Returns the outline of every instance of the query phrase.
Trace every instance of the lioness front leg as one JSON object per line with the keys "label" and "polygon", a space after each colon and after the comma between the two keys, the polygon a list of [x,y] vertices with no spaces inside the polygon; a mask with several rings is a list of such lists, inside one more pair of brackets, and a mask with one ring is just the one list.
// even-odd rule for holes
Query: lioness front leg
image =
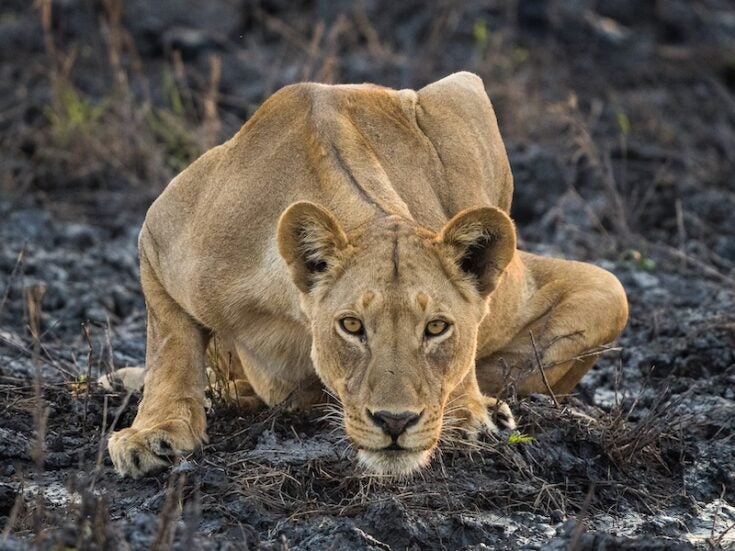
{"label": "lioness front leg", "polygon": [[206,422],[204,408],[204,354],[208,335],[169,295],[158,281],[141,253],[141,276],[148,312],[146,367],[144,395],[136,417],[131,427],[115,433],[109,438],[108,449],[113,463],[119,474],[136,478],[170,463],[172,458],[195,449],[206,439]]}

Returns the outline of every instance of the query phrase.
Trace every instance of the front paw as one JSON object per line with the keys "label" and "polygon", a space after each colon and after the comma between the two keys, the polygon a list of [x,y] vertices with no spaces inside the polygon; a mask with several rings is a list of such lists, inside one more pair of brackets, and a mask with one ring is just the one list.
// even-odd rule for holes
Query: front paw
{"label": "front paw", "polygon": [[485,434],[498,434],[500,430],[505,429],[512,430],[516,428],[516,423],[513,415],[509,407],[506,403],[485,395],[481,395],[476,398],[463,400],[462,404],[458,405],[455,410],[448,419],[448,424],[461,429],[467,438],[474,440]]}
{"label": "front paw", "polygon": [[151,426],[142,428],[131,427],[111,434],[108,444],[108,451],[117,472],[122,476],[130,476],[135,479],[144,475],[164,468],[172,463],[175,457],[183,455],[192,451],[206,441],[206,435],[202,424],[202,429],[196,430],[189,421],[174,419],[155,424]]}

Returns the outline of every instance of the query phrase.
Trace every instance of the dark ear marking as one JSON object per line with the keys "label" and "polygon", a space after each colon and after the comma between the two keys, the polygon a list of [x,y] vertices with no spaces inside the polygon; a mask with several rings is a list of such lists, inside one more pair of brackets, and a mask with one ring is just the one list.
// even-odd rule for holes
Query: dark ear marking
{"label": "dark ear marking", "polygon": [[325,261],[321,261],[307,260],[306,263],[306,269],[314,273],[321,273],[327,271],[327,264]]}
{"label": "dark ear marking", "polygon": [[473,280],[479,293],[485,297],[494,290],[502,273],[515,253],[516,240],[514,226],[509,217],[502,211],[493,207],[484,207],[460,212],[447,223],[438,237],[443,243],[450,246],[454,256],[453,260],[461,271]]}
{"label": "dark ear marking", "polygon": [[[477,275],[482,273],[486,270],[490,268],[488,255],[484,253],[493,241],[493,237],[483,232],[480,237],[468,247],[465,253],[460,260],[460,267],[463,272]],[[483,284],[478,278],[478,284],[480,292],[484,292]]]}

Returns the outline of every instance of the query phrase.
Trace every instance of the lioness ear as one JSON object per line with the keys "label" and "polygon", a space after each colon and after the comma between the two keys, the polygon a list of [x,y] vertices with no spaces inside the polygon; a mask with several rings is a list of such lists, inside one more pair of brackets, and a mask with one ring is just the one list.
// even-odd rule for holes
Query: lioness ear
{"label": "lioness ear", "polygon": [[438,239],[450,247],[455,256],[454,261],[462,271],[474,279],[477,288],[482,296],[486,296],[494,290],[500,276],[512,258],[516,247],[516,236],[513,221],[502,211],[493,207],[484,207],[462,211],[454,216],[441,230]]}
{"label": "lioness ear", "polygon": [[328,270],[340,251],[348,244],[347,237],[336,219],[326,208],[310,202],[304,201],[295,203],[288,207],[281,216],[278,224],[277,237],[279,251],[289,267],[293,281],[302,292],[307,293],[311,290],[320,275]]}

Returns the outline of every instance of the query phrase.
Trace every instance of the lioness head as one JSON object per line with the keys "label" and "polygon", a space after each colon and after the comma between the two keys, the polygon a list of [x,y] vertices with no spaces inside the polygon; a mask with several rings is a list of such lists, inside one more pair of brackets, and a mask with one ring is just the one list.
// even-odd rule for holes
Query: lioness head
{"label": "lioness head", "polygon": [[279,249],[301,294],[303,311],[312,325],[312,361],[321,380],[342,402],[345,431],[357,449],[359,460],[374,472],[400,474],[411,472],[427,463],[440,437],[448,398],[474,366],[478,327],[487,310],[487,299],[515,251],[515,230],[507,214],[493,207],[463,211],[450,220],[438,234],[418,227],[414,223],[394,216],[377,221],[348,234],[330,211],[313,203],[301,202],[291,205],[280,218],[278,229]]}

